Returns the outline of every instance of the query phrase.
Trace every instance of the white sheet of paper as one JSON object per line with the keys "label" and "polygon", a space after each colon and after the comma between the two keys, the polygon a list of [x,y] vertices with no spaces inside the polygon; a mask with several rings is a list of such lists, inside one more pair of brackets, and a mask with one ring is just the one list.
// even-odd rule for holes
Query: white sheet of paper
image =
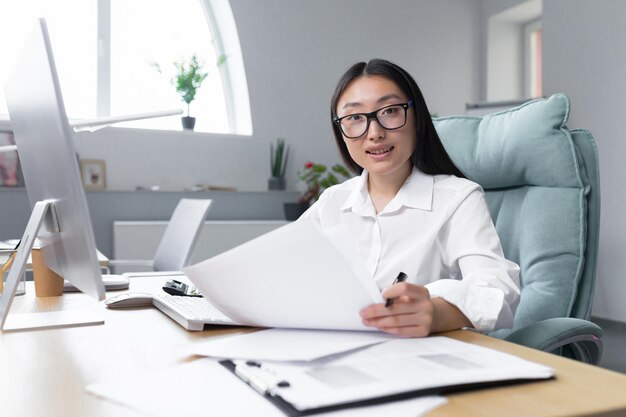
{"label": "white sheet of paper", "polygon": [[207,299],[221,311],[237,322],[254,326],[269,327],[348,330],[375,330],[362,324],[359,311],[370,304],[381,303],[383,299],[375,283],[371,280],[362,260],[348,239],[337,238],[341,233],[335,229],[330,237],[310,221],[299,221],[282,227],[205,261],[184,269],[188,277]]}
{"label": "white sheet of paper", "polygon": [[[114,379],[89,385],[86,390],[94,395],[144,413],[159,417],[197,417],[211,415],[223,417],[253,416],[258,417],[286,417],[283,413],[271,403],[214,360],[206,358],[183,364],[161,371],[150,373],[120,376]],[[445,403],[447,399],[437,396],[428,396],[373,406],[354,408],[316,415],[320,417],[377,417],[382,415],[392,417],[418,417]]]}
{"label": "white sheet of paper", "polygon": [[188,352],[191,354],[221,358],[268,361],[310,361],[321,357],[353,350],[362,347],[390,340],[394,337],[383,333],[373,332],[312,330],[279,329],[269,329],[256,332],[209,340],[199,344],[194,344]]}

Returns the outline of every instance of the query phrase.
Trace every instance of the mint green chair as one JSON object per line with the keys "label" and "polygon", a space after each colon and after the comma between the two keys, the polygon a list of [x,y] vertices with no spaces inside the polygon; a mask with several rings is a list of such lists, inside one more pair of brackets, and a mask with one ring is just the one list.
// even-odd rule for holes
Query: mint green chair
{"label": "mint green chair", "polygon": [[466,176],[483,187],[488,205],[506,257],[520,265],[521,294],[512,329],[498,329],[490,335],[520,344],[574,358],[589,363],[598,363],[602,352],[602,329],[589,321],[594,288],[598,243],[600,208],[600,192],[597,148],[591,134],[584,130],[570,130],[565,126],[569,113],[569,99],[561,93],[548,98],[534,100],[512,109],[480,117],[457,116],[434,119],[435,126],[451,158]]}

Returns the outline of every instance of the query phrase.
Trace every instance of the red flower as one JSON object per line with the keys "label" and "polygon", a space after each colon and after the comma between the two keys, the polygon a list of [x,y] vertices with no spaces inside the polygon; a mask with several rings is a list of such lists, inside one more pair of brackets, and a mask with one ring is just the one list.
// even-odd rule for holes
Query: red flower
{"label": "red flower", "polygon": [[306,162],[304,165],[306,169],[310,169],[313,168],[314,164],[315,163],[310,162]]}

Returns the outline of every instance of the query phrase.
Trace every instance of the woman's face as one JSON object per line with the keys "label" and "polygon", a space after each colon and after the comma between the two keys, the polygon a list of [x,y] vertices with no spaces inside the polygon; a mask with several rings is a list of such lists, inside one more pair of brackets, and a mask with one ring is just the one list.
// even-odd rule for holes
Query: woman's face
{"label": "woman's face", "polygon": [[[382,176],[400,174],[409,175],[412,165],[410,159],[416,147],[415,110],[411,107],[407,111],[406,125],[396,130],[386,130],[375,119],[371,120],[367,131],[361,136],[355,139],[343,137],[350,155],[357,164],[368,171],[371,176]],[[386,106],[406,103],[410,100],[394,82],[384,76],[362,76],[352,81],[340,97],[337,104],[336,113],[339,118],[356,113],[369,113],[380,109]]]}

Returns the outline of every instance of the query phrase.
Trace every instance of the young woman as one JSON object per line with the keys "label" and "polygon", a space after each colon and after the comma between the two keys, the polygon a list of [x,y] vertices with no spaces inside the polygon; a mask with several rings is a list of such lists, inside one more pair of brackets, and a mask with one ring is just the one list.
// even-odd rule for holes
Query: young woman
{"label": "young woman", "polygon": [[[436,132],[422,94],[413,78],[399,66],[384,60],[375,59],[353,65],[340,80],[331,101],[332,126],[340,153],[347,166],[361,175],[324,191],[320,198],[301,218],[315,221],[323,228],[343,225],[354,239],[372,278],[383,292],[383,297],[395,302],[368,306],[360,312],[364,324],[389,333],[412,337],[423,337],[431,333],[470,327],[486,332],[501,327],[510,327],[519,296],[519,266],[505,259],[480,186],[466,179],[447,154]],[[407,275],[407,281],[393,284],[400,271]]]}

